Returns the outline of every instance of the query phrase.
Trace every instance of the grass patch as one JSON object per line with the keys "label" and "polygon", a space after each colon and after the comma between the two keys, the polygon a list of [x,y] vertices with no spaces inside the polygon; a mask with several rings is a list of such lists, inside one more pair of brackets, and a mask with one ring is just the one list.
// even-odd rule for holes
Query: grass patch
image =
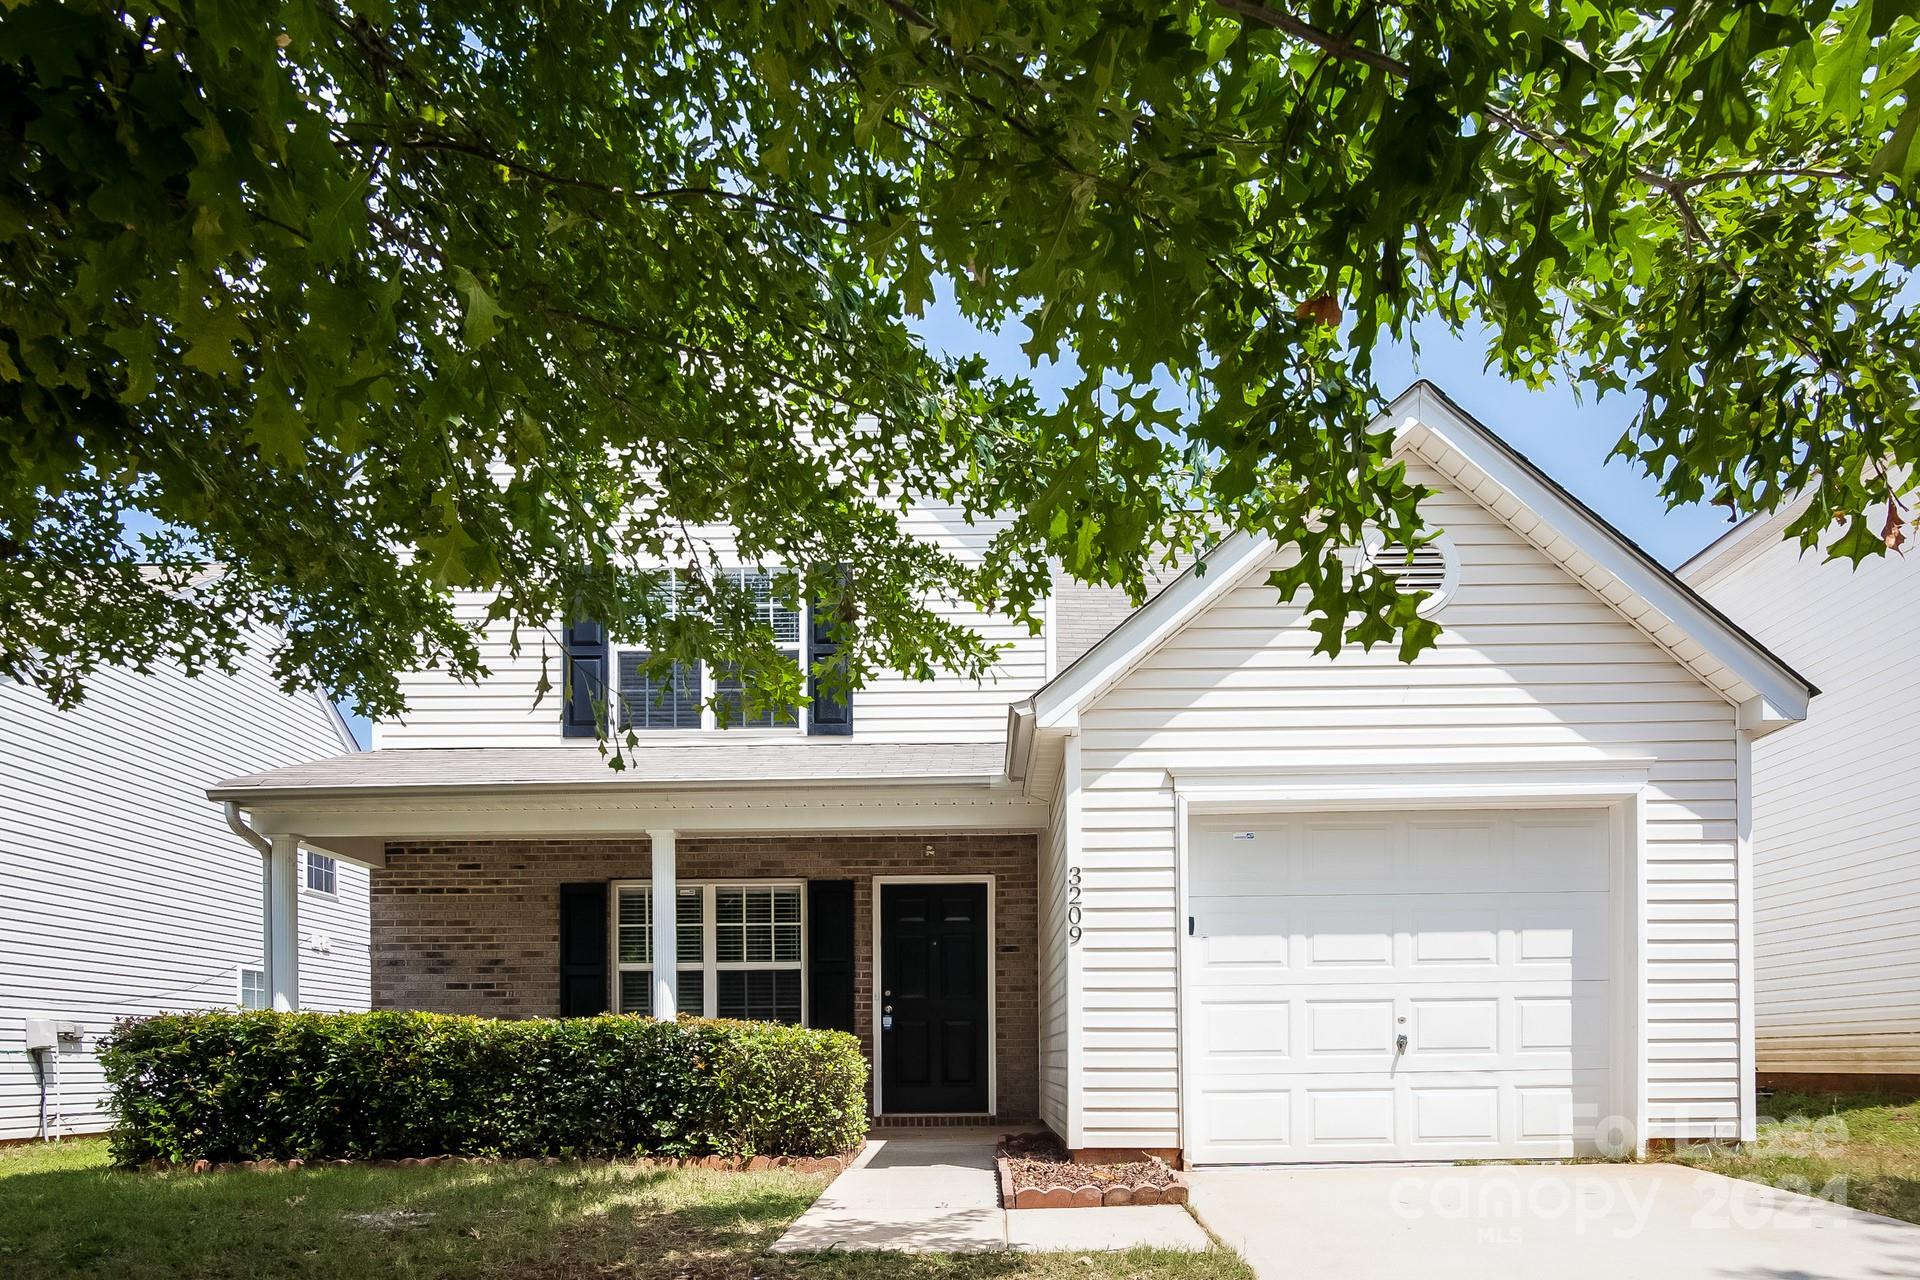
{"label": "grass patch", "polygon": [[1739,1178],[1828,1196],[1861,1210],[1920,1224],[1920,1098],[1798,1093],[1782,1091],[1760,1105],[1761,1115],[1773,1121],[1762,1125],[1756,1141],[1739,1150],[1710,1146],[1683,1149],[1672,1156],[1673,1160]]}
{"label": "grass patch", "polygon": [[256,1277],[388,1276],[432,1280],[591,1276],[663,1280],[1101,1280],[1250,1280],[1251,1272],[1229,1251],[1195,1255],[1151,1251],[1080,1255],[944,1255],[844,1254],[769,1257],[764,1251],[827,1185],[827,1176],[775,1171],[752,1173],[655,1169],[638,1165],[444,1166],[399,1169],[333,1168],[206,1174],[130,1172],[109,1167],[105,1140],[85,1139],[55,1145],[0,1148],[0,1275],[47,1277],[111,1276],[121,1280],[252,1280]]}

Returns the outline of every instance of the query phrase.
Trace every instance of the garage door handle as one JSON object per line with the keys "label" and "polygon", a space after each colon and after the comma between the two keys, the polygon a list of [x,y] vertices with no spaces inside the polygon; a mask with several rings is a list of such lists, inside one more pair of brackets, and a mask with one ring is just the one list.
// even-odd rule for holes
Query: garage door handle
{"label": "garage door handle", "polygon": [[1189,936],[1194,936],[1195,932],[1195,916],[1189,915],[1187,922],[1187,931]]}
{"label": "garage door handle", "polygon": [[1403,1055],[1406,1051],[1408,1044],[1408,1038],[1406,1034],[1400,1034],[1396,1036],[1396,1055]]}

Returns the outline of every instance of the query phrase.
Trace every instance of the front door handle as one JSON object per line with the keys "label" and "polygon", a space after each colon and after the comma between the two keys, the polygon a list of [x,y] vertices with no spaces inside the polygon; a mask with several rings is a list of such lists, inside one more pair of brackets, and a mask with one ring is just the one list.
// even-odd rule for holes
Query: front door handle
{"label": "front door handle", "polygon": [[1405,1054],[1408,1044],[1408,1036],[1403,1033],[1396,1036],[1395,1052],[1397,1056]]}

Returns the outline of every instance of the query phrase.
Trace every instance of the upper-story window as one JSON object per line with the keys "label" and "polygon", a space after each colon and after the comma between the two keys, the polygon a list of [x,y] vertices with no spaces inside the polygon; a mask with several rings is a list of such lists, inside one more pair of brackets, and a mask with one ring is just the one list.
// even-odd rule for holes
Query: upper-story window
{"label": "upper-story window", "polygon": [[[621,730],[744,728],[797,729],[802,725],[800,708],[791,704],[748,708],[738,668],[726,663],[673,663],[665,673],[649,672],[650,652],[632,648],[616,648],[614,660],[619,705],[618,724]],[[771,573],[758,569],[722,570],[725,577],[753,600],[760,619],[770,628],[776,645],[797,664],[804,667],[804,609],[790,608],[773,595]],[[668,591],[675,590],[670,577]]]}

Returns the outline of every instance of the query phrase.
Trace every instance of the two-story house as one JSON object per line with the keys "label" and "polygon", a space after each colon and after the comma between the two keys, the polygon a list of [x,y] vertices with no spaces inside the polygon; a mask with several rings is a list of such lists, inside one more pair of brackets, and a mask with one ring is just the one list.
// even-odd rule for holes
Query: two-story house
{"label": "two-story house", "polygon": [[[372,868],[375,1004],[505,1015],[559,1015],[607,1009],[793,1020],[852,1030],[873,1056],[873,1112],[886,1122],[1044,1121],[1078,1151],[1153,1149],[1201,1162],[1558,1156],[1652,1139],[1750,1133],[1754,1120],[1748,809],[1751,741],[1805,715],[1812,689],[1799,677],[1428,385],[1417,384],[1382,419],[1445,533],[1409,567],[1446,636],[1411,665],[1385,649],[1319,657],[1300,612],[1265,583],[1285,550],[1235,534],[1135,611],[1109,593],[1061,586],[1041,637],[982,615],[968,619],[1007,646],[990,682],[877,680],[815,723],[806,710],[723,728],[700,706],[714,673],[681,671],[684,699],[635,688],[635,764],[615,774],[559,706],[534,707],[537,659],[490,650],[495,676],[479,689],[413,676],[406,722],[378,726],[374,751],[226,780],[211,789],[272,841],[271,928],[294,928],[293,853],[302,840]],[[573,663],[625,683],[640,665],[589,629],[573,637]],[[922,534],[964,553],[985,535],[947,513],[924,508]],[[770,605],[770,622],[807,658],[811,619]],[[292,957],[268,974],[279,1003],[299,1000]]]}
{"label": "two-story house", "polygon": [[[0,679],[0,1141],[101,1131],[112,1124],[95,1048],[119,1018],[207,1007],[262,1007],[267,1001],[261,911],[262,856],[204,797],[209,779],[357,750],[335,707],[319,695],[281,690],[266,653],[273,637],[263,635],[231,675],[211,670],[193,677],[165,662],[147,674],[116,667],[93,676],[85,702],[62,712],[30,685]],[[314,852],[295,861],[292,884],[302,917],[294,944],[305,976],[304,999],[311,1008],[364,1009],[370,1004],[367,870]]]}
{"label": "two-story house", "polygon": [[1920,632],[1920,563],[1911,551],[1860,563],[1828,559],[1825,545],[1805,551],[1783,534],[1813,499],[1805,494],[1774,514],[1746,519],[1678,571],[1692,586],[1823,686],[1816,724],[1765,741],[1755,752],[1755,941],[1757,1065],[1763,1081],[1787,1087],[1894,1088],[1920,1085],[1920,835],[1913,818],[1920,792],[1912,735],[1920,709],[1920,673],[1914,662],[1914,636]]}

